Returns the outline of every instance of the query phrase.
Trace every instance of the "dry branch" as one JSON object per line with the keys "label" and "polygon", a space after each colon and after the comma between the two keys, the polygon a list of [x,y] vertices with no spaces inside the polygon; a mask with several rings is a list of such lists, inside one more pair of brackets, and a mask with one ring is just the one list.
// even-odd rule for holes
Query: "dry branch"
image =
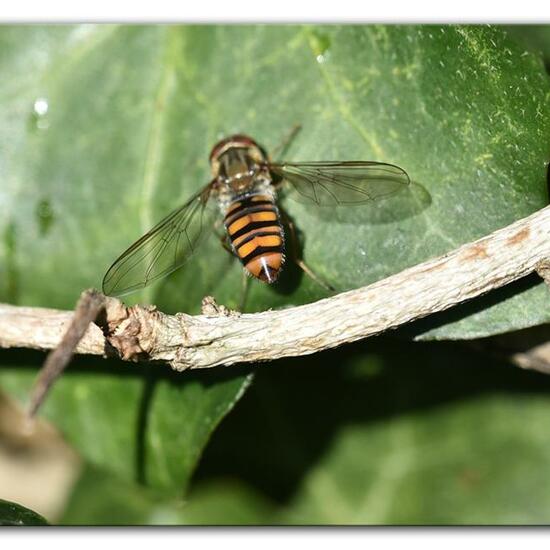
{"label": "dry branch", "polygon": [[[540,269],[541,275],[546,275],[550,249],[550,206],[526,218],[442,256],[415,266],[373,284],[307,305],[253,314],[240,314],[216,305],[212,299],[205,299],[202,315],[192,316],[183,313],[172,316],[164,314],[151,307],[126,307],[119,300],[107,298],[105,304],[106,319],[101,328],[92,323],[76,348],[78,354],[117,355],[126,360],[158,360],[167,362],[175,369],[202,368],[246,362],[271,360],[283,357],[305,355],[361,339],[445,309],[493,290]],[[58,345],[73,316],[73,312],[5,305],[0,305],[0,346],[51,349]]]}

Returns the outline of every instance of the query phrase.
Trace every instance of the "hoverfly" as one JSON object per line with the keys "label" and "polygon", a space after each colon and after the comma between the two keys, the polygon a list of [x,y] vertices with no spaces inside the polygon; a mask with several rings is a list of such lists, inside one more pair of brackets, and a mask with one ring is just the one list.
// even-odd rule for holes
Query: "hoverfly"
{"label": "hoverfly", "polygon": [[283,266],[285,254],[285,236],[281,213],[277,205],[277,192],[282,185],[289,187],[289,196],[316,206],[335,206],[363,204],[392,194],[406,187],[410,182],[407,172],[397,166],[381,162],[359,161],[272,162],[262,148],[251,138],[245,135],[233,135],[216,143],[209,156],[213,179],[180,207],[172,212],[121,254],[108,270],[103,281],[104,294],[120,296],[144,287],[154,281],[166,276],[183,265],[200,246],[202,240],[220,217],[220,210],[230,251],[239,258],[247,274],[267,283],[275,283]]}

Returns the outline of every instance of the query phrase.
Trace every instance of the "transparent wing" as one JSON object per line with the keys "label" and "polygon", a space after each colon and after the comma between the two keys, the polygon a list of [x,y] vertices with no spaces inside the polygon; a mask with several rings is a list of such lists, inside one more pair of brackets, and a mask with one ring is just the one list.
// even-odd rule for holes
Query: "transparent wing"
{"label": "transparent wing", "polygon": [[165,276],[182,266],[199,247],[201,241],[212,229],[216,211],[209,199],[211,195],[211,183],[202,190],[189,199],[184,205],[171,213],[126,250],[110,267],[103,279],[103,291],[105,295],[120,296],[144,287],[153,281]]}
{"label": "transparent wing", "polygon": [[299,201],[313,203],[319,206],[341,206],[359,204],[379,199],[388,196],[409,186],[410,180],[406,172],[398,166],[378,162],[364,161],[320,162],[280,163],[267,164],[267,169],[274,174],[290,183],[295,192],[288,195]]}

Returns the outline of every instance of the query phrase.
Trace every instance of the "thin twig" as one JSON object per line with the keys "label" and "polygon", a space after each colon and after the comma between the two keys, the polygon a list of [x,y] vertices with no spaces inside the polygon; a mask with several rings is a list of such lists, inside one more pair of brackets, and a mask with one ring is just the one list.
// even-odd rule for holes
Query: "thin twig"
{"label": "thin twig", "polygon": [[[216,305],[211,299],[205,302],[202,315],[192,316],[184,314],[166,315],[150,307],[126,307],[118,300],[106,297],[103,330],[92,323],[76,348],[77,353],[105,355],[108,348],[125,360],[158,360],[168,362],[173,369],[202,368],[309,354],[355,341],[448,308],[507,284],[540,268],[550,257],[550,206],[474,242],[462,246],[447,254],[420,264],[368,286],[302,306],[253,314],[240,314]],[[55,310],[0,305],[0,347],[29,347],[48,350],[57,346],[65,329],[72,317],[72,313]]]}
{"label": "thin twig", "polygon": [[49,389],[54,382],[62,373],[69,363],[75,352],[77,346],[91,322],[95,321],[105,306],[105,296],[96,290],[90,289],[82,293],[75,309],[73,318],[57,347],[49,354],[34,384],[27,414],[29,418],[33,417],[44,400]]}
{"label": "thin twig", "polygon": [[510,362],[524,369],[533,370],[546,374],[550,374],[550,325],[544,324],[514,332],[485,338],[469,342],[474,349],[488,353],[494,357]]}

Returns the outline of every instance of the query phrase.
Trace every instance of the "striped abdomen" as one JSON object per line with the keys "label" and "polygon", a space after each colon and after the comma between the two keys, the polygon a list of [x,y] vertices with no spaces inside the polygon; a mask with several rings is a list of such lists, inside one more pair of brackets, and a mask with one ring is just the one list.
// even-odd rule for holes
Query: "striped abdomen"
{"label": "striped abdomen", "polygon": [[240,198],[230,204],[224,222],[229,237],[234,251],[250,274],[264,282],[273,283],[277,279],[284,260],[284,235],[278,211],[273,198],[265,194],[256,194]]}

